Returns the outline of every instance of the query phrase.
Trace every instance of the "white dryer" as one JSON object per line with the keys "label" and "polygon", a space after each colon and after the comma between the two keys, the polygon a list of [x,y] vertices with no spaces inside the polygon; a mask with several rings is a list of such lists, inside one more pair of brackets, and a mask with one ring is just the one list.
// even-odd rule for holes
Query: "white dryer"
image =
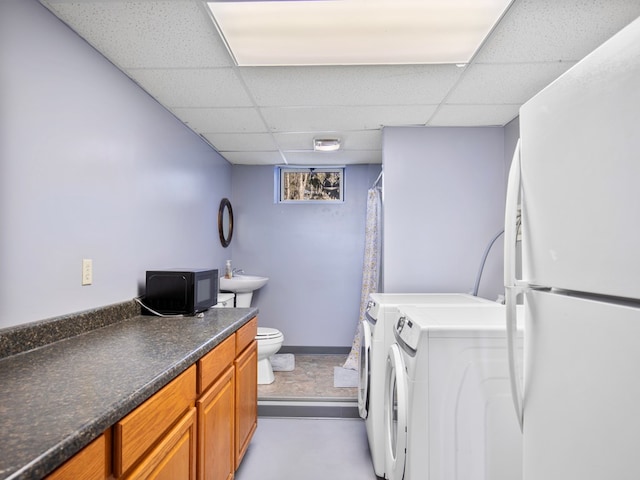
{"label": "white dryer", "polygon": [[385,476],[384,417],[384,387],[387,352],[394,339],[393,328],[398,316],[398,305],[431,305],[450,306],[461,305],[494,306],[494,302],[467,294],[417,294],[398,294],[374,293],[370,295],[365,317],[361,326],[361,347],[359,369],[358,405],[360,416],[365,420],[368,439],[374,470],[377,476],[381,477]]}
{"label": "white dryer", "polygon": [[402,307],[394,327],[395,342],[390,346],[386,362],[384,419],[385,431],[385,474],[389,480],[516,480],[522,478],[522,438],[512,404],[510,393],[504,305],[494,304],[491,308],[470,306],[446,307]]}

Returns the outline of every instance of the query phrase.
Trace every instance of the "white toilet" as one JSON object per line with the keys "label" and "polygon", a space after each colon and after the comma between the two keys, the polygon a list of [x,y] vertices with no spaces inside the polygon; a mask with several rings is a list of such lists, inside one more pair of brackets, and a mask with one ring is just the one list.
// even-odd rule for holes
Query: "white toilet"
{"label": "white toilet", "polygon": [[258,384],[269,384],[273,383],[275,379],[270,359],[271,356],[278,352],[282,345],[284,340],[283,334],[278,330],[274,328],[258,327],[256,336],[257,344],[258,370]]}

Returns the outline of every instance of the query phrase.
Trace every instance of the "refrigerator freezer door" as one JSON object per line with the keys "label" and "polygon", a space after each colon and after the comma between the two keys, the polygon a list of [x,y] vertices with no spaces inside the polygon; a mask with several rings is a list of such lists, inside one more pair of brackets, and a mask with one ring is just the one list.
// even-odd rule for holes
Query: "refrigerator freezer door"
{"label": "refrigerator freezer door", "polygon": [[639,18],[521,107],[521,162],[523,207],[523,280],[533,284],[571,290],[640,299],[640,223],[637,216],[640,211],[640,62],[640,20]]}
{"label": "refrigerator freezer door", "polygon": [[640,477],[640,462],[637,457],[640,443],[640,378],[637,371],[640,360],[640,309],[536,291],[526,293],[524,425],[524,480],[599,480],[603,479],[636,480]]}

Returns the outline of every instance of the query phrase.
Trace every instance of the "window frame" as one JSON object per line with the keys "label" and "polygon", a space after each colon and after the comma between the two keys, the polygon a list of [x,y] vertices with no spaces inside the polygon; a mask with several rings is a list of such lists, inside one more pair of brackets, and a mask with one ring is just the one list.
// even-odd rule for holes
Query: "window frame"
{"label": "window frame", "polygon": [[[345,193],[345,182],[346,168],[343,166],[276,166],[274,178],[274,197],[275,203],[286,204],[340,204],[344,203]],[[303,198],[301,199],[285,198],[286,190],[285,186],[286,174],[296,174],[294,173],[307,174],[332,173],[338,174],[337,191],[337,198]],[[335,187],[329,187],[326,189],[332,189]],[[326,187],[322,187],[323,192]]]}

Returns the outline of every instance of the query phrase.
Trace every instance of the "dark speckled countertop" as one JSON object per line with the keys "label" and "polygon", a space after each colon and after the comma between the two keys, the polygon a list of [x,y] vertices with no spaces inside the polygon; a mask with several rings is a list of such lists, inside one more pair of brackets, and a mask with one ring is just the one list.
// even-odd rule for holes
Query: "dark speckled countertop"
{"label": "dark speckled countertop", "polygon": [[203,317],[165,318],[146,316],[136,316],[31,350],[0,359],[0,479],[39,479],[52,471],[169,382],[257,314],[256,308],[222,308],[209,310]]}

